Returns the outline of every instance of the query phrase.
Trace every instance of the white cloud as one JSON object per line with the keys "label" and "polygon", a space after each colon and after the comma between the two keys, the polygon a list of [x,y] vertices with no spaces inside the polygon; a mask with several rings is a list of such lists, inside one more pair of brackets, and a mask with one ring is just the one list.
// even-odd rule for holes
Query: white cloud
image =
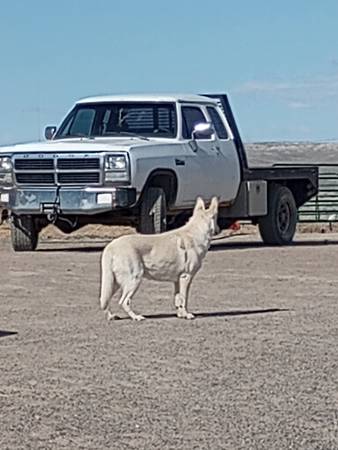
{"label": "white cloud", "polygon": [[260,93],[264,93],[281,97],[286,100],[291,104],[302,104],[308,104],[303,100],[309,98],[319,100],[326,97],[338,96],[338,74],[326,76],[318,76],[311,78],[304,78],[303,80],[285,81],[276,80],[264,81],[249,81],[234,89],[233,92],[240,94]]}
{"label": "white cloud", "polygon": [[269,81],[271,82],[263,81],[249,81],[238,87],[234,89],[234,92],[241,93],[269,92],[280,91],[292,89],[293,86],[287,83]]}
{"label": "white cloud", "polygon": [[253,95],[257,97],[268,99],[270,101],[277,101],[283,104],[288,108],[295,110],[314,108],[321,108],[333,103],[338,104],[338,74],[331,74],[333,75],[307,77],[301,80],[297,79],[293,80],[254,80],[244,83],[233,90],[232,92],[238,95],[248,96]]}
{"label": "white cloud", "polygon": [[290,101],[288,104],[289,107],[293,109],[302,109],[309,108],[312,106],[308,103],[307,103],[300,101]]}

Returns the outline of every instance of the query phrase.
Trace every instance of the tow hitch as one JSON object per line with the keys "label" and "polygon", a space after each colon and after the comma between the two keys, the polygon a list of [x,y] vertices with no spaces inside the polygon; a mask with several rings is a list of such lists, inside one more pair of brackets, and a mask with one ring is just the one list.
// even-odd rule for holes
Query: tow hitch
{"label": "tow hitch", "polygon": [[40,209],[43,214],[46,214],[47,218],[47,219],[50,223],[55,224],[61,212],[60,205],[60,195],[59,197],[60,186],[56,189],[54,202],[45,203],[41,203],[40,205]]}

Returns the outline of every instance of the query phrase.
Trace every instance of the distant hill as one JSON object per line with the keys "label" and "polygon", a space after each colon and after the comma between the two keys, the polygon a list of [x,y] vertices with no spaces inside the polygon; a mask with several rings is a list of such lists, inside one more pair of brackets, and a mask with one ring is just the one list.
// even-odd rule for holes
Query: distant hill
{"label": "distant hill", "polygon": [[338,164],[338,142],[326,143],[296,142],[264,142],[262,143],[250,143],[244,144],[246,149],[250,166],[265,165],[270,165],[276,163],[313,163],[317,164],[334,163]]}
{"label": "distant hill", "polygon": [[276,163],[336,163],[338,166],[338,142],[327,143],[299,142],[258,142],[256,143],[248,143],[244,144],[247,153],[250,166],[265,165],[270,165]]}

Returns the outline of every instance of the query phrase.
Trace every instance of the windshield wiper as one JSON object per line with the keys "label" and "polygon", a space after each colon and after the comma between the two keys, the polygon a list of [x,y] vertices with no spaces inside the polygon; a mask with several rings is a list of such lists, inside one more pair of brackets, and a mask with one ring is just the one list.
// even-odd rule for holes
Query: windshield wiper
{"label": "windshield wiper", "polygon": [[120,135],[124,136],[135,137],[144,140],[150,140],[146,136],[140,135],[136,133],[132,132],[124,131],[113,131],[109,132],[104,132],[106,133],[102,134],[102,137],[112,135]]}

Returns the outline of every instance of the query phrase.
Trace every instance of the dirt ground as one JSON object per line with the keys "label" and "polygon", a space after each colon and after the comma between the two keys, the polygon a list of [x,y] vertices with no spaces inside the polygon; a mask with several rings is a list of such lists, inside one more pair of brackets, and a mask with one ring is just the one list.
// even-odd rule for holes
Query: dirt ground
{"label": "dirt ground", "polygon": [[338,450],[338,233],[300,233],[294,246],[279,248],[264,247],[255,233],[215,241],[192,287],[190,307],[197,316],[194,321],[179,320],[174,315],[171,285],[145,282],[133,301],[135,310],[147,316],[146,322],[134,323],[128,319],[107,323],[98,306],[99,276],[99,261],[105,238],[54,240],[47,233],[35,253],[15,253],[11,251],[6,228],[0,241],[0,279],[1,291],[0,314],[0,449],[7,449],[173,449],[230,449],[271,449]]}

